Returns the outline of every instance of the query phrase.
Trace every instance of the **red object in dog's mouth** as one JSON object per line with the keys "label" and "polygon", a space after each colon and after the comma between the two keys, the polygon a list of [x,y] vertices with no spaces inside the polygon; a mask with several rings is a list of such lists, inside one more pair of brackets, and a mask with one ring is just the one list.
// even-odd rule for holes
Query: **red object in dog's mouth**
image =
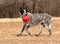
{"label": "red object in dog's mouth", "polygon": [[30,18],[29,16],[23,16],[22,18],[24,22],[28,22]]}

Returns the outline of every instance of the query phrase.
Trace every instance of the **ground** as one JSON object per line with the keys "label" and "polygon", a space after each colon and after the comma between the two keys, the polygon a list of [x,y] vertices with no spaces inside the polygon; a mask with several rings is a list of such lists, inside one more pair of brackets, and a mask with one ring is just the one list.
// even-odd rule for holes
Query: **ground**
{"label": "ground", "polygon": [[30,36],[24,31],[22,36],[18,37],[17,34],[19,33],[20,29],[23,25],[23,23],[21,19],[22,18],[17,18],[9,19],[11,18],[0,19],[0,44],[60,44],[60,18],[58,17],[54,17],[53,16],[52,21],[51,25],[52,23],[52,29],[51,27],[52,33],[52,34],[49,38],[48,33],[48,32],[46,28],[43,28],[43,31],[40,36],[33,36],[38,33],[39,29],[39,25],[29,28],[29,32],[30,31],[32,35]]}

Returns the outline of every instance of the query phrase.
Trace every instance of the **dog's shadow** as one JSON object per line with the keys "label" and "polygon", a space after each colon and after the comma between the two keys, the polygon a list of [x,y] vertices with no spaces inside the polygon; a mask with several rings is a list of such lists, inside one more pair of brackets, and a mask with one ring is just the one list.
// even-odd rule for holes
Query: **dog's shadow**
{"label": "dog's shadow", "polygon": [[21,36],[38,36],[36,37],[41,36],[45,36],[43,35],[32,34],[30,35],[26,34],[23,34],[21,35],[17,35],[18,37]]}

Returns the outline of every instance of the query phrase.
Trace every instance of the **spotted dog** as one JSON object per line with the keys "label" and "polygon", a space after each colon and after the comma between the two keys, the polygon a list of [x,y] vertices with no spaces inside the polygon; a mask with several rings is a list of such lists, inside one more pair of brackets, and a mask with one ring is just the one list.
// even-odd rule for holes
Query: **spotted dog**
{"label": "spotted dog", "polygon": [[27,30],[31,27],[39,24],[40,25],[40,29],[38,33],[38,34],[35,35],[40,35],[42,31],[42,28],[45,27],[46,27],[49,33],[50,36],[51,34],[51,20],[52,16],[46,13],[38,13],[40,14],[36,13],[38,14],[33,14],[27,11],[25,10],[27,9],[20,8],[20,12],[22,16],[22,17],[26,15],[30,17],[29,21],[28,22],[24,22],[23,20],[24,24],[23,27],[18,35],[18,36],[22,35],[23,31],[26,30],[26,32],[30,35],[32,34]]}

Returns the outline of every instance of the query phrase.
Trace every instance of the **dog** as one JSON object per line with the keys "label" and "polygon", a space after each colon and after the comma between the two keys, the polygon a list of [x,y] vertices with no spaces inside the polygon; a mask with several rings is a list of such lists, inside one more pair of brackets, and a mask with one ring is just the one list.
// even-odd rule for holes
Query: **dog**
{"label": "dog", "polygon": [[20,37],[25,29],[26,31],[30,36],[32,34],[27,30],[31,27],[39,24],[40,25],[40,29],[38,33],[37,35],[36,33],[37,36],[41,34],[43,26],[44,27],[46,27],[49,33],[50,36],[52,32],[51,31],[51,20],[52,16],[46,13],[41,13],[37,14],[39,13],[33,14],[29,12],[25,9],[24,8],[20,8],[20,12],[22,16],[22,17],[26,15],[30,17],[29,21],[28,22],[24,22],[23,20],[24,25],[19,34],[18,33],[18,37],[19,35]]}

